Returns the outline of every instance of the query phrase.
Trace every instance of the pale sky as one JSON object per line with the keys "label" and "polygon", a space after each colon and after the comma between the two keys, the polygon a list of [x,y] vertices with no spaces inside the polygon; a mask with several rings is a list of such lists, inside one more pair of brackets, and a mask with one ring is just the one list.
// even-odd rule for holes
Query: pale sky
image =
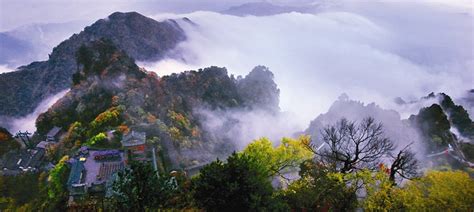
{"label": "pale sky", "polygon": [[10,30],[17,27],[33,23],[59,23],[77,20],[94,20],[106,17],[110,14],[117,11],[127,12],[128,11],[136,11],[148,15],[164,12],[185,13],[197,10],[209,10],[218,11],[227,9],[229,6],[238,5],[244,2],[252,1],[250,0],[245,1],[229,0],[224,1],[220,0],[216,1],[206,0],[99,0],[40,0],[0,0],[0,31]]}
{"label": "pale sky", "polygon": [[154,15],[158,13],[187,13],[200,10],[218,11],[222,11],[232,6],[235,6],[250,2],[259,2],[263,1],[281,5],[300,5],[324,2],[342,2],[349,3],[378,2],[382,1],[387,2],[424,2],[437,3],[446,5],[466,8],[473,11],[473,0],[372,0],[275,0],[0,0],[0,31],[6,31],[24,25],[35,23],[61,23],[70,21],[81,20],[94,21],[98,19],[103,18],[114,12],[119,11],[125,12],[130,11],[136,11],[146,15]]}

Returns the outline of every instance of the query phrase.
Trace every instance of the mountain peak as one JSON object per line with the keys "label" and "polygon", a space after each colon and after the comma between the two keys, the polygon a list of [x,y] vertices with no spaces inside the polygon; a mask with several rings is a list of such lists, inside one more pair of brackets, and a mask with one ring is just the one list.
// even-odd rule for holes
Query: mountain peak
{"label": "mountain peak", "polygon": [[130,12],[117,12],[119,11],[115,12],[108,16],[109,19],[117,19],[126,18],[135,17],[139,17],[148,18],[144,16],[139,13],[134,11]]}
{"label": "mountain peak", "polygon": [[160,22],[142,15],[136,12],[114,12],[105,19],[98,20],[90,26],[86,27],[80,35],[82,34],[90,40],[97,40],[103,38],[109,39],[121,49],[122,49],[133,58],[137,60],[154,60],[162,58],[165,52],[175,47],[177,43],[186,39],[184,32],[175,20],[168,20]]}
{"label": "mountain peak", "polygon": [[[170,20],[160,22],[142,15],[136,12],[116,12],[103,19],[99,20],[90,26],[86,27],[81,33],[75,34],[55,47],[51,53],[48,61],[36,62],[20,67],[18,71],[8,73],[0,75],[0,112],[0,116],[22,116],[32,112],[42,99],[55,94],[69,87],[72,81],[72,75],[77,71],[76,53],[82,45],[105,38],[112,42],[118,49],[123,50],[131,59],[143,61],[157,60],[162,58],[180,42],[184,41],[186,38],[184,31],[180,27],[177,22]],[[11,94],[22,94],[12,96]]]}

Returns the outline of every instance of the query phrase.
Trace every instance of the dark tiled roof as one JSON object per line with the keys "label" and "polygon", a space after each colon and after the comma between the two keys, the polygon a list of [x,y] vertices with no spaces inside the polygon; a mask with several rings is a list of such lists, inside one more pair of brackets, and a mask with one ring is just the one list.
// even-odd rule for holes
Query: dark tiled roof
{"label": "dark tiled roof", "polygon": [[41,165],[43,157],[45,154],[45,150],[43,149],[36,149],[34,153],[30,159],[29,164],[30,167],[37,168]]}
{"label": "dark tiled roof", "polygon": [[48,132],[47,137],[55,137],[61,130],[61,128],[59,127],[55,127],[57,126],[54,127]]}
{"label": "dark tiled roof", "polygon": [[28,168],[29,163],[31,158],[31,154],[30,156],[29,152],[24,152],[26,153],[21,154],[21,161],[19,165],[19,166],[24,168]]}
{"label": "dark tiled roof", "polygon": [[42,161],[45,151],[42,149],[37,149],[33,150],[30,150],[21,154],[21,158],[22,160],[20,164],[18,165],[24,168],[39,168],[40,165]]}
{"label": "dark tiled roof", "polygon": [[5,161],[4,159],[2,169],[5,168],[11,170],[17,169],[18,165],[17,164],[18,160],[19,162],[20,156],[18,153],[14,152],[8,152],[5,156]]}
{"label": "dark tiled roof", "polygon": [[107,180],[115,173],[121,170],[125,167],[123,162],[104,162],[103,164],[102,162],[97,179],[99,181],[103,181]]}
{"label": "dark tiled roof", "polygon": [[52,144],[51,142],[43,141],[39,142],[36,146],[36,148],[46,149],[47,147],[48,146]]}
{"label": "dark tiled roof", "polygon": [[122,140],[122,145],[126,147],[131,146],[135,146],[145,144],[146,138],[146,134],[145,132],[141,132],[131,131],[131,132],[124,136]]}
{"label": "dark tiled roof", "polygon": [[81,177],[83,173],[85,170],[83,163],[77,160],[74,160],[72,164],[72,165],[70,173],[67,184],[68,186],[72,186],[70,185],[81,183],[81,181],[83,177]]}
{"label": "dark tiled roof", "polygon": [[35,149],[33,150],[23,150],[19,152],[11,152],[7,153],[5,161],[3,161],[2,169],[5,168],[9,170],[20,170],[20,167],[23,168],[23,171],[30,168],[36,169],[40,167],[43,161],[43,158],[46,152],[42,149]]}

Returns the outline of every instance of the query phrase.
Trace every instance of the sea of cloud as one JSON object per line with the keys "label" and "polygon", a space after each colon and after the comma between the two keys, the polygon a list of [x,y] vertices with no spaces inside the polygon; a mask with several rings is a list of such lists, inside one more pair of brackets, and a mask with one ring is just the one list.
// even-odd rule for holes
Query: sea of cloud
{"label": "sea of cloud", "polygon": [[[265,136],[276,139],[305,129],[311,120],[320,114],[325,113],[341,93],[346,93],[354,99],[368,103],[375,102],[383,108],[397,110],[404,119],[430,103],[400,105],[392,101],[397,97],[401,97],[408,102],[417,100],[431,92],[444,92],[456,99],[461,98],[474,83],[474,41],[474,29],[472,8],[435,1],[422,1],[415,3],[407,1],[385,2],[361,2],[341,1],[335,6],[329,6],[313,14],[293,12],[261,17],[251,16],[240,17],[205,11],[182,14],[162,13],[153,17],[158,20],[170,18],[188,17],[194,23],[180,22],[186,33],[188,40],[180,44],[169,57],[157,62],[139,62],[139,65],[163,75],[215,65],[227,67],[230,74],[245,75],[256,65],[267,65],[275,76],[275,80],[280,89],[280,106],[285,113],[277,116],[266,114],[261,111],[231,111],[226,114],[218,111],[203,111],[208,120],[207,127],[219,129],[220,118],[231,119],[239,118],[240,124],[228,131],[229,136],[238,138],[240,146],[258,137]],[[10,123],[12,131],[25,130],[34,131],[34,121],[39,114],[44,111],[55,102],[55,97],[44,101],[34,113]]]}
{"label": "sea of cloud", "polygon": [[[180,45],[172,55],[177,55],[155,63],[139,63],[149,69],[161,75],[214,65],[227,67],[231,74],[244,75],[253,67],[260,64],[268,66],[275,75],[275,80],[281,91],[281,109],[291,113],[302,123],[307,123],[319,114],[326,112],[330,105],[342,93],[367,103],[374,102],[387,109],[397,109],[405,119],[417,109],[397,105],[392,99],[400,97],[408,101],[415,100],[431,92],[445,92],[455,98],[460,98],[474,83],[473,29],[472,12],[463,7],[453,7],[431,2],[414,3],[397,1],[381,3],[349,3],[315,14],[289,13],[260,17],[253,16],[239,17],[211,12],[197,12],[173,17],[189,17],[195,24],[181,23],[189,39]],[[156,15],[156,19],[162,19],[163,15]]]}
{"label": "sea of cloud", "polygon": [[55,103],[67,93],[70,89],[66,89],[54,95],[48,97],[40,102],[33,112],[23,117],[18,118],[4,117],[0,117],[0,126],[6,127],[11,133],[15,133],[19,131],[27,131],[32,133],[36,131],[36,127],[35,125],[36,119],[40,114],[45,112]]}

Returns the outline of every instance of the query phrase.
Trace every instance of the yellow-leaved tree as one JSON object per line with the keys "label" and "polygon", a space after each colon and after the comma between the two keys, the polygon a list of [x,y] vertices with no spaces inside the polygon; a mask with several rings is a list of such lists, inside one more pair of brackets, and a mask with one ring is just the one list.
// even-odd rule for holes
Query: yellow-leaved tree
{"label": "yellow-leaved tree", "polygon": [[279,145],[275,146],[273,144],[268,138],[262,138],[254,141],[247,146],[241,153],[247,155],[258,163],[262,164],[265,171],[269,177],[279,175],[281,176],[284,172],[292,169],[298,167],[304,161],[309,159],[313,157],[313,153],[309,150],[305,146],[310,140],[309,136],[301,136],[297,139],[287,138],[282,138],[282,139]]}
{"label": "yellow-leaved tree", "polygon": [[426,175],[416,180],[409,182],[403,187],[394,191],[393,194],[396,202],[400,205],[400,209],[408,211],[474,211],[474,180],[470,178],[466,172],[460,171],[428,171]]}
{"label": "yellow-leaved tree", "polygon": [[331,175],[335,176],[339,175],[352,186],[363,188],[363,192],[364,196],[361,200],[360,205],[366,211],[473,211],[474,207],[474,182],[465,171],[429,171],[423,176],[408,182],[401,187],[395,186],[389,179],[388,175],[383,170],[375,172],[365,169],[357,172],[348,174],[334,173]]}

